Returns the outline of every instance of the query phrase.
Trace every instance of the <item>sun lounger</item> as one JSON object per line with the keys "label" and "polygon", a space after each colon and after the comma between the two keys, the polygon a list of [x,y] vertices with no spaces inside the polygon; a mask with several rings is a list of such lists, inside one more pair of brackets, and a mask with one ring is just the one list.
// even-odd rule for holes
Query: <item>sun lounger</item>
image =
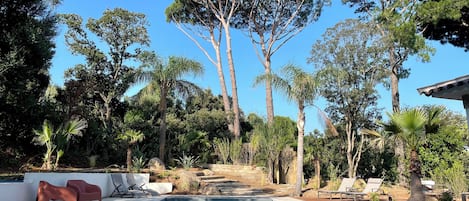
{"label": "sun lounger", "polygon": [[365,187],[362,192],[357,192],[353,191],[347,192],[342,193],[342,194],[352,196],[354,200],[355,201],[359,198],[361,198],[364,196],[369,194],[370,193],[379,192],[381,185],[383,181],[381,178],[369,178],[367,182]]}
{"label": "sun lounger", "polygon": [[332,195],[337,194],[341,195],[340,196],[341,199],[342,197],[342,193],[350,191],[353,187],[354,181],[355,183],[356,178],[343,178],[339,187],[338,190],[318,190],[318,199],[320,195],[320,193],[324,194],[328,194],[330,199],[332,199]]}
{"label": "sun lounger", "polygon": [[111,178],[114,188],[114,189],[111,195],[111,197],[117,196],[124,197],[134,197],[133,192],[130,192],[127,185],[124,183],[122,174],[118,173],[113,173],[111,174]]}
{"label": "sun lounger", "polygon": [[128,173],[127,175],[126,173],[127,184],[129,185],[128,189],[130,190],[134,190],[139,191],[146,195],[149,195],[150,193],[144,189],[145,183],[143,182],[137,184],[134,174]]}

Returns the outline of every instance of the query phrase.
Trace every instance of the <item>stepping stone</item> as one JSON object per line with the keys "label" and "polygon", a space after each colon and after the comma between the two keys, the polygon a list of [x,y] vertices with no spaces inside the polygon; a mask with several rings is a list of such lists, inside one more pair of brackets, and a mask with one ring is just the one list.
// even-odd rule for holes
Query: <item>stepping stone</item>
{"label": "stepping stone", "polygon": [[222,178],[224,179],[217,179],[203,180],[203,182],[208,183],[229,183],[238,182],[233,180]]}
{"label": "stepping stone", "polygon": [[198,176],[199,179],[203,180],[207,180],[222,179],[226,177],[217,175],[212,175],[210,176]]}

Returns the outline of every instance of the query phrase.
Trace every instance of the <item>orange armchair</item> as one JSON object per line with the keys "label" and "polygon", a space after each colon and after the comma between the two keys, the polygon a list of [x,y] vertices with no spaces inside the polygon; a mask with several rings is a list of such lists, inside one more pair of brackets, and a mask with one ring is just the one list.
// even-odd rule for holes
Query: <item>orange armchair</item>
{"label": "orange armchair", "polygon": [[101,201],[102,200],[101,195],[101,191],[100,187],[96,185],[90,184],[82,180],[68,180],[67,182],[67,186],[77,192],[77,201],[82,201],[97,200]]}
{"label": "orange armchair", "polygon": [[55,186],[45,181],[40,181],[39,184],[37,194],[37,201],[61,200],[66,201],[77,201],[77,194],[74,190],[70,189],[71,188]]}

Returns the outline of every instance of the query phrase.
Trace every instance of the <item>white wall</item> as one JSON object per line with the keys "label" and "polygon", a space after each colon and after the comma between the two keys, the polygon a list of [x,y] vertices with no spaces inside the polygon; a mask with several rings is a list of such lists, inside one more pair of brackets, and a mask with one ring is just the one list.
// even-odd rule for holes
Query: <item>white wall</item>
{"label": "white wall", "polygon": [[31,199],[30,195],[34,194],[31,191],[31,183],[21,182],[1,182],[0,185],[0,200],[11,201],[28,201],[35,200],[35,198]]}
{"label": "white wall", "polygon": [[[98,185],[101,189],[103,197],[109,197],[113,191],[114,187],[112,183],[110,173],[25,173],[24,180],[25,183],[31,183],[25,188],[29,187],[26,192],[31,192],[29,198],[25,200],[35,200],[39,183],[39,181],[46,181],[54,185],[61,186],[66,186],[67,180],[83,180],[91,184]],[[149,173],[141,174],[137,173],[135,176],[136,183],[149,183]],[[126,178],[123,172],[123,181],[126,182]],[[2,191],[0,188],[0,192]]]}

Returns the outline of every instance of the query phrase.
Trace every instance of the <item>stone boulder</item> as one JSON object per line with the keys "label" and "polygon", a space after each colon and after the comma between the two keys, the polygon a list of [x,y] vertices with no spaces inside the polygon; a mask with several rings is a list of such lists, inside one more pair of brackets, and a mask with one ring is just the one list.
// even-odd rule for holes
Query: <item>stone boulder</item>
{"label": "stone boulder", "polygon": [[220,188],[219,190],[216,186],[210,185],[206,185],[202,187],[199,191],[200,194],[205,195],[220,195],[222,194],[220,190]]}
{"label": "stone boulder", "polygon": [[148,165],[151,172],[152,171],[161,171],[165,170],[165,163],[164,165],[163,161],[156,157],[149,159]]}

